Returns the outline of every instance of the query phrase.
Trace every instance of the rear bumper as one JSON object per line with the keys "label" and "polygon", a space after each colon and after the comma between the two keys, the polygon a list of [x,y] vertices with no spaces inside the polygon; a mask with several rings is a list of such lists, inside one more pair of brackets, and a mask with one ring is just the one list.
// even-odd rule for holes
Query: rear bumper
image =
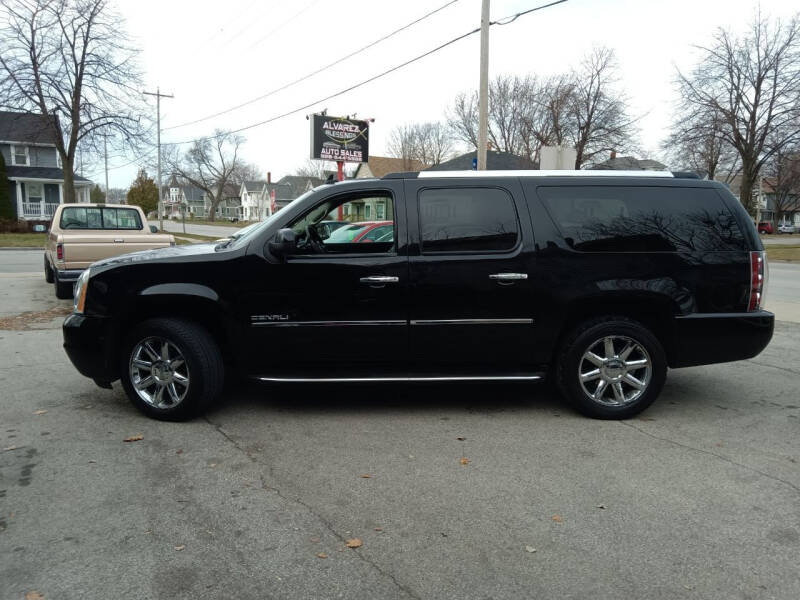
{"label": "rear bumper", "polygon": [[727,362],[752,358],[760,353],[768,344],[772,338],[774,326],[774,314],[765,311],[742,313],[719,313],[697,314],[674,317],[672,342],[668,351],[669,366],[673,368]]}
{"label": "rear bumper", "polygon": [[64,342],[64,348],[69,358],[78,371],[83,375],[101,382],[111,382],[119,378],[116,349],[118,337],[107,319],[99,317],[90,317],[80,314],[73,313],[66,318],[62,327]]}
{"label": "rear bumper", "polygon": [[56,269],[57,273],[58,280],[61,282],[75,282],[80,276],[83,273],[84,269],[80,269],[66,270]]}

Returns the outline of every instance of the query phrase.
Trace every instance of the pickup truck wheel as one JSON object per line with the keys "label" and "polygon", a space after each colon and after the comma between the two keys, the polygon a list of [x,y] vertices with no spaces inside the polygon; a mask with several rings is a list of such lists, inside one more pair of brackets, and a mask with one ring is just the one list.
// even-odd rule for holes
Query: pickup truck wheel
{"label": "pickup truck wheel", "polygon": [[54,276],[53,271],[49,264],[49,262],[45,254],[44,261],[44,269],[45,279],[47,283],[54,283]]}
{"label": "pickup truck wheel", "polygon": [[61,282],[58,277],[58,271],[54,269],[54,276],[53,280],[55,293],[56,297],[60,299],[72,299],[73,297],[74,282]]}
{"label": "pickup truck wheel", "polygon": [[667,368],[665,353],[659,341],[649,330],[639,323],[624,317],[606,317],[585,322],[577,327],[563,343],[557,366],[557,381],[561,392],[579,411],[588,416],[601,419],[622,419],[632,417],[645,409],[659,396],[665,380]]}
{"label": "pickup truck wheel", "polygon": [[121,358],[120,373],[123,386],[133,405],[148,416],[161,420],[176,421],[186,420],[202,412],[220,393],[224,379],[224,366],[218,346],[207,331],[193,322],[176,319],[153,319],[139,323],[127,338]]}

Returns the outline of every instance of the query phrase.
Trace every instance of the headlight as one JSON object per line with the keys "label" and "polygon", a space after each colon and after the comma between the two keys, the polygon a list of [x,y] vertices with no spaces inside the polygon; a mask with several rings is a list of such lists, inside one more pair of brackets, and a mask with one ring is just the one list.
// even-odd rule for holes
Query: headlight
{"label": "headlight", "polygon": [[80,276],[75,284],[74,293],[74,313],[83,313],[88,289],[88,281],[91,275],[88,267]]}

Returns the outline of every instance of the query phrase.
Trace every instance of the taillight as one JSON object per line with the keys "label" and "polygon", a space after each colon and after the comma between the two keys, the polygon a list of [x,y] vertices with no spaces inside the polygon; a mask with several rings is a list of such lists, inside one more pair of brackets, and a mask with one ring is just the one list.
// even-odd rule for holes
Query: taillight
{"label": "taillight", "polygon": [[762,251],[750,251],[750,293],[748,305],[748,312],[760,310],[763,298],[766,280],[768,271],[766,259],[766,253]]}
{"label": "taillight", "polygon": [[64,252],[63,245],[62,243],[58,243],[56,248],[57,254],[57,259],[61,261],[65,260],[64,259]]}

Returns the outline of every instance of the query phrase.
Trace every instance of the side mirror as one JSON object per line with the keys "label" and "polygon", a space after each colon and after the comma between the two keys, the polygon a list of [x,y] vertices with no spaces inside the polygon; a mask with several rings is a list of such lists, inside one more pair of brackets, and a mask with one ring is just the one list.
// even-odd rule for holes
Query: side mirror
{"label": "side mirror", "polygon": [[285,228],[279,230],[274,237],[268,244],[269,250],[274,255],[282,258],[295,252],[296,248],[296,234],[291,228]]}
{"label": "side mirror", "polygon": [[158,233],[158,228],[154,225],[149,225],[149,229],[151,233]]}

